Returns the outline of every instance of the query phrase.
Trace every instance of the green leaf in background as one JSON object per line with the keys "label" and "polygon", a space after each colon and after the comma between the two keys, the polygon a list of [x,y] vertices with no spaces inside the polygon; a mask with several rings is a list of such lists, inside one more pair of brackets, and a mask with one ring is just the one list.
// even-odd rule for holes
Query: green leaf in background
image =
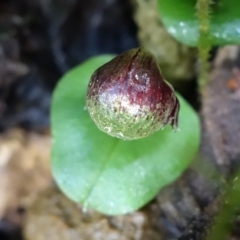
{"label": "green leaf in background", "polygon": [[[183,43],[187,45],[193,46],[197,46],[199,41],[199,25],[196,13],[196,0],[158,0],[158,7],[160,14],[162,20],[166,28],[171,35],[178,40]],[[240,42],[240,0],[219,0],[212,2],[216,2],[211,5],[210,30],[210,42],[212,45],[239,44]]]}
{"label": "green leaf in background", "polygon": [[52,168],[53,174],[57,183],[64,193],[71,199],[77,202],[84,204],[86,208],[90,207],[107,214],[123,214],[138,209],[152,199],[153,199],[160,189],[174,180],[183,172],[193,159],[199,148],[199,142],[200,130],[198,116],[183,98],[179,96],[181,108],[180,115],[180,131],[176,132],[172,131],[170,126],[144,139],[132,141],[124,141],[109,136],[98,129],[90,118],[85,106],[86,99],[85,98],[87,86],[92,73],[99,67],[111,59],[113,56],[100,56],[91,59],[67,73],[58,84],[54,94],[52,106],[52,127],[53,131]]}

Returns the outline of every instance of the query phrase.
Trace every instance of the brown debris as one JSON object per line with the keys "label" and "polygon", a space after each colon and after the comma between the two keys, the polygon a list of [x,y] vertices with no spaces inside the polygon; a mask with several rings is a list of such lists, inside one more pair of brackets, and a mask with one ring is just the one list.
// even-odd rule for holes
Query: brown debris
{"label": "brown debris", "polygon": [[[219,50],[217,57],[214,64],[214,68],[211,74],[211,81],[205,93],[205,97],[203,100],[203,105],[202,109],[203,119],[204,136],[202,143],[202,151],[205,156],[216,165],[219,170],[226,176],[228,176],[239,166],[240,154],[240,88],[238,88],[239,82],[240,54],[240,50],[238,46],[228,46]],[[203,142],[207,140],[208,146]]]}
{"label": "brown debris", "polygon": [[155,224],[154,226],[153,218],[150,218],[149,213],[153,216],[154,208],[149,208],[129,214],[111,217],[104,215],[92,210],[83,210],[80,206],[66,198],[57,188],[50,188],[42,193],[30,208],[28,211],[25,222],[24,235],[26,240],[44,240],[48,239],[55,240],[130,240],[161,240],[160,230]]}
{"label": "brown debris", "polygon": [[229,89],[229,90],[234,91],[236,91],[240,86],[240,70],[236,67],[234,67],[232,71],[233,75],[233,77],[228,80],[227,85]]}
{"label": "brown debris", "polygon": [[20,130],[13,130],[0,136],[0,195],[1,193],[0,202],[0,219],[2,218],[7,219],[14,224],[21,224],[22,216],[18,209],[26,209],[32,202],[32,201],[39,191],[44,189],[51,184],[52,179],[50,171],[49,158],[50,152],[51,140],[49,136],[43,136],[33,133],[27,134]]}
{"label": "brown debris", "polygon": [[[240,164],[240,91],[239,86],[240,50],[240,46],[228,46],[219,49],[217,56],[214,62],[213,69],[211,73],[210,82],[204,93],[204,99],[202,99],[202,134],[201,153],[202,157],[208,164],[212,168],[216,178],[211,178],[206,187],[212,189],[208,194],[210,199],[204,198],[204,189],[199,188],[208,178],[206,172],[201,172],[205,174],[204,182],[199,182],[198,178],[201,173],[199,170],[190,176],[188,186],[190,186],[197,202],[205,201],[205,206],[199,215],[195,216],[179,240],[203,240],[213,225],[215,217],[220,210],[221,212],[221,207],[225,202],[224,189],[231,187],[227,185],[224,187],[224,182],[227,183],[227,179],[230,179],[238,168]],[[233,222],[233,219],[228,220]]]}

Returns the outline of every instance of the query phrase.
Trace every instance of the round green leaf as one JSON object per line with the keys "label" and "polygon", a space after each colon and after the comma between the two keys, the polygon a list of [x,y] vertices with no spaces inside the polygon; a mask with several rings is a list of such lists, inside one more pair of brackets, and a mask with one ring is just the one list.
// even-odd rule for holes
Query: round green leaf
{"label": "round green leaf", "polygon": [[71,199],[82,204],[86,207],[90,207],[107,214],[123,214],[137,209],[145,204],[155,196],[162,187],[176,179],[186,168],[193,159],[199,148],[199,142],[200,130],[198,116],[182,97],[178,96],[180,101],[180,131],[175,132],[171,130],[170,126],[144,139],[132,141],[124,141],[109,136],[98,129],[90,118],[85,106],[86,99],[85,98],[87,85],[91,75],[97,67],[99,67],[111,59],[111,56],[100,56],[91,59],[67,73],[58,84],[54,94],[52,106],[52,127],[53,131],[52,168],[53,174],[57,183],[64,193]]}
{"label": "round green leaf", "polygon": [[[173,0],[158,0],[158,6],[161,17],[164,24],[169,33],[178,40],[183,43],[187,45],[193,46],[197,46],[199,41],[199,23],[196,14],[196,0],[183,0],[179,1]],[[212,4],[211,7],[210,23],[209,40],[212,45],[239,44],[240,42],[240,0],[219,0],[216,4]]]}

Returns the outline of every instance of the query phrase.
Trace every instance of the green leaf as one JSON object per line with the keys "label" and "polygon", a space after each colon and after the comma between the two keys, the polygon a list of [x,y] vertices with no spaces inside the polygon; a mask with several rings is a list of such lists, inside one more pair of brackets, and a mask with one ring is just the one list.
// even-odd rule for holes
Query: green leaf
{"label": "green leaf", "polygon": [[193,159],[199,148],[199,143],[200,129],[198,116],[182,97],[179,96],[181,106],[180,117],[180,131],[176,132],[172,131],[170,126],[144,139],[132,141],[124,141],[109,136],[98,129],[90,118],[85,106],[85,98],[87,85],[91,75],[95,69],[110,60],[112,56],[100,56],[91,59],[67,73],[58,84],[54,94],[52,106],[52,127],[53,131],[52,168],[53,174],[57,183],[64,193],[71,199],[82,204],[86,207],[90,207],[107,214],[121,214],[129,212],[139,208],[155,197],[160,189],[173,181],[183,172]]}
{"label": "green leaf", "polygon": [[[196,0],[183,0],[179,1],[173,0],[158,0],[158,6],[161,17],[164,24],[169,33],[175,38],[181,42],[187,45],[193,46],[197,46],[199,41],[199,23],[196,14]],[[238,44],[240,43],[240,0],[220,0],[215,3],[211,5],[210,30],[209,34],[210,36],[210,43],[213,45]]]}

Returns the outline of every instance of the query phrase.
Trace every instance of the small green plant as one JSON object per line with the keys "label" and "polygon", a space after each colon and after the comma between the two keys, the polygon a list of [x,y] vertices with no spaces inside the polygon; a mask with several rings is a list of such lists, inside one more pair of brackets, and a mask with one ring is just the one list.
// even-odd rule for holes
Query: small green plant
{"label": "small green plant", "polygon": [[160,189],[174,180],[183,172],[193,159],[197,152],[199,147],[200,129],[198,116],[186,101],[178,94],[178,98],[181,106],[179,116],[179,132],[174,132],[169,126],[148,137],[142,139],[131,141],[125,141],[108,135],[99,130],[90,117],[86,107],[86,99],[87,87],[92,74],[96,69],[112,59],[113,56],[98,56],[89,60],[72,70],[63,77],[56,88],[53,99],[52,108],[52,129],[53,137],[52,160],[52,166],[53,174],[59,186],[66,195],[73,200],[82,204],[86,207],[90,207],[107,214],[122,214],[138,209],[156,196]]}
{"label": "small green plant", "polygon": [[240,16],[239,12],[240,4],[239,0],[184,0],[180,1],[170,0],[158,0],[158,8],[165,27],[170,34],[179,41],[189,46],[198,47],[200,66],[198,81],[199,87],[199,92],[204,96],[204,90],[208,83],[209,75],[208,77],[209,67],[208,60],[209,56],[209,52],[212,46],[220,46],[228,44],[240,44]]}
{"label": "small green plant", "polygon": [[[90,207],[107,214],[122,214],[138,209],[156,196],[160,189],[175,180],[188,166],[198,151],[200,139],[200,128],[198,116],[186,101],[177,93],[176,94],[180,104],[179,121],[180,132],[173,132],[170,126],[145,138],[131,141],[125,141],[108,135],[99,130],[91,118],[86,108],[86,94],[90,78],[94,71],[111,60],[115,56],[109,55],[102,55],[90,59],[67,73],[60,81],[54,93],[51,114],[53,139],[52,158],[52,168],[55,179],[62,191],[71,199],[82,204],[86,207]],[[217,1],[203,0],[185,0],[181,1],[169,0],[159,0],[159,9],[163,22],[168,30],[176,39],[190,46],[197,46],[199,50],[199,57],[202,64],[199,79],[199,86],[201,94],[207,84],[208,76],[208,57],[211,46],[227,44],[240,43],[240,25],[239,4],[238,0],[221,0]]]}

